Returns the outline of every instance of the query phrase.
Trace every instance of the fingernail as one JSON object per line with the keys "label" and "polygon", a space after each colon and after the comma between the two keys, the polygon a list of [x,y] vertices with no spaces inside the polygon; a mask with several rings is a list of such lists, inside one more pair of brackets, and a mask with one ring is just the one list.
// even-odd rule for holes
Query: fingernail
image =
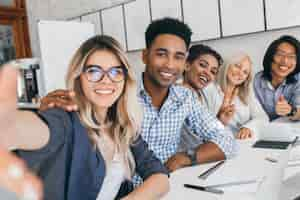
{"label": "fingernail", "polygon": [[15,179],[19,179],[23,177],[24,173],[24,171],[18,166],[14,164],[12,166],[11,164],[8,168],[8,175]]}

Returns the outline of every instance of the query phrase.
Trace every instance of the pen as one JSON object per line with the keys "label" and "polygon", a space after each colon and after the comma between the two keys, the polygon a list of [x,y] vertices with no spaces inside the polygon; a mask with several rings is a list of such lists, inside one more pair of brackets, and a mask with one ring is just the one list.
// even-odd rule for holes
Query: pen
{"label": "pen", "polygon": [[224,160],[220,162],[210,168],[198,176],[200,178],[205,180],[208,176],[218,169],[223,163],[224,165],[225,160]]}
{"label": "pen", "polygon": [[184,184],[184,187],[188,188],[202,191],[209,192],[216,194],[222,194],[225,192],[222,190],[213,188],[200,186],[196,185],[186,184]]}
{"label": "pen", "polygon": [[273,158],[267,157],[264,159],[266,160],[273,163],[277,163],[279,161]]}
{"label": "pen", "polygon": [[258,181],[255,179],[250,179],[252,180],[246,180],[233,182],[223,183],[221,184],[209,185],[203,187],[210,188],[215,188],[226,187],[239,185],[248,184],[256,183]]}

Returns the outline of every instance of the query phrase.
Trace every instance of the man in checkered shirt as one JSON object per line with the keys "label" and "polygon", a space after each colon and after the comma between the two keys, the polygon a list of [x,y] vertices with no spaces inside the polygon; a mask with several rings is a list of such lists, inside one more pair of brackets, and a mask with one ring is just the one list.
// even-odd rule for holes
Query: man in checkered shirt
{"label": "man in checkered shirt", "polygon": [[191,165],[193,161],[191,154],[184,152],[176,153],[179,145],[182,125],[185,123],[191,130],[202,138],[204,142],[195,149],[195,162],[202,163],[219,160],[231,157],[236,151],[236,144],[232,134],[225,132],[224,126],[201,104],[196,93],[182,86],[173,84],[182,74],[184,68],[191,37],[191,31],[187,25],[175,19],[168,18],[164,18],[155,21],[150,24],[146,31],[146,48],[143,52],[143,61],[146,66],[145,71],[142,76],[139,87],[138,95],[144,110],[144,117],[141,132],[144,139],[148,144],[150,149],[154,151],[156,155],[165,165],[171,171],[186,166]]}

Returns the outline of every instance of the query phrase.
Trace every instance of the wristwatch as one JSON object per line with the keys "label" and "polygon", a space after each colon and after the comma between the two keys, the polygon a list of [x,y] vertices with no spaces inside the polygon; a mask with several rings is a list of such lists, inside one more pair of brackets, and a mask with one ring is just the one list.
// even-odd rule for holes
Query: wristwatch
{"label": "wristwatch", "polygon": [[196,151],[195,149],[188,149],[186,153],[190,159],[192,163],[190,164],[193,165],[197,164],[197,160]]}
{"label": "wristwatch", "polygon": [[293,106],[292,107],[292,108],[290,112],[287,116],[291,117],[295,115],[297,112],[297,107]]}

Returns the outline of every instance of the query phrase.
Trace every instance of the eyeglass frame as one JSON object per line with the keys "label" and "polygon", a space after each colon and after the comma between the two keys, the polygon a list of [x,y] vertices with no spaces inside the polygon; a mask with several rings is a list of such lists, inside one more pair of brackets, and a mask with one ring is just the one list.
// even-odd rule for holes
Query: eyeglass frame
{"label": "eyeglass frame", "polygon": [[[88,81],[93,83],[97,83],[102,81],[105,75],[110,79],[108,80],[110,80],[115,83],[121,82],[125,80],[128,74],[128,69],[123,65],[110,67],[108,70],[104,70],[100,65],[87,65],[86,67],[85,65],[82,71],[82,73],[84,73],[85,74]],[[96,81],[90,80],[86,74],[88,69],[92,68],[93,67],[94,67],[98,69],[103,73],[101,77]],[[110,75],[109,75],[112,69],[122,69],[123,75],[123,79],[119,81],[116,81],[111,78]]]}
{"label": "eyeglass frame", "polygon": [[295,54],[287,54],[282,51],[278,50],[280,51],[276,50],[278,51],[275,51],[274,58],[276,57],[280,59],[280,60],[284,58],[284,59],[288,58],[286,59],[290,62],[297,62],[297,55]]}

